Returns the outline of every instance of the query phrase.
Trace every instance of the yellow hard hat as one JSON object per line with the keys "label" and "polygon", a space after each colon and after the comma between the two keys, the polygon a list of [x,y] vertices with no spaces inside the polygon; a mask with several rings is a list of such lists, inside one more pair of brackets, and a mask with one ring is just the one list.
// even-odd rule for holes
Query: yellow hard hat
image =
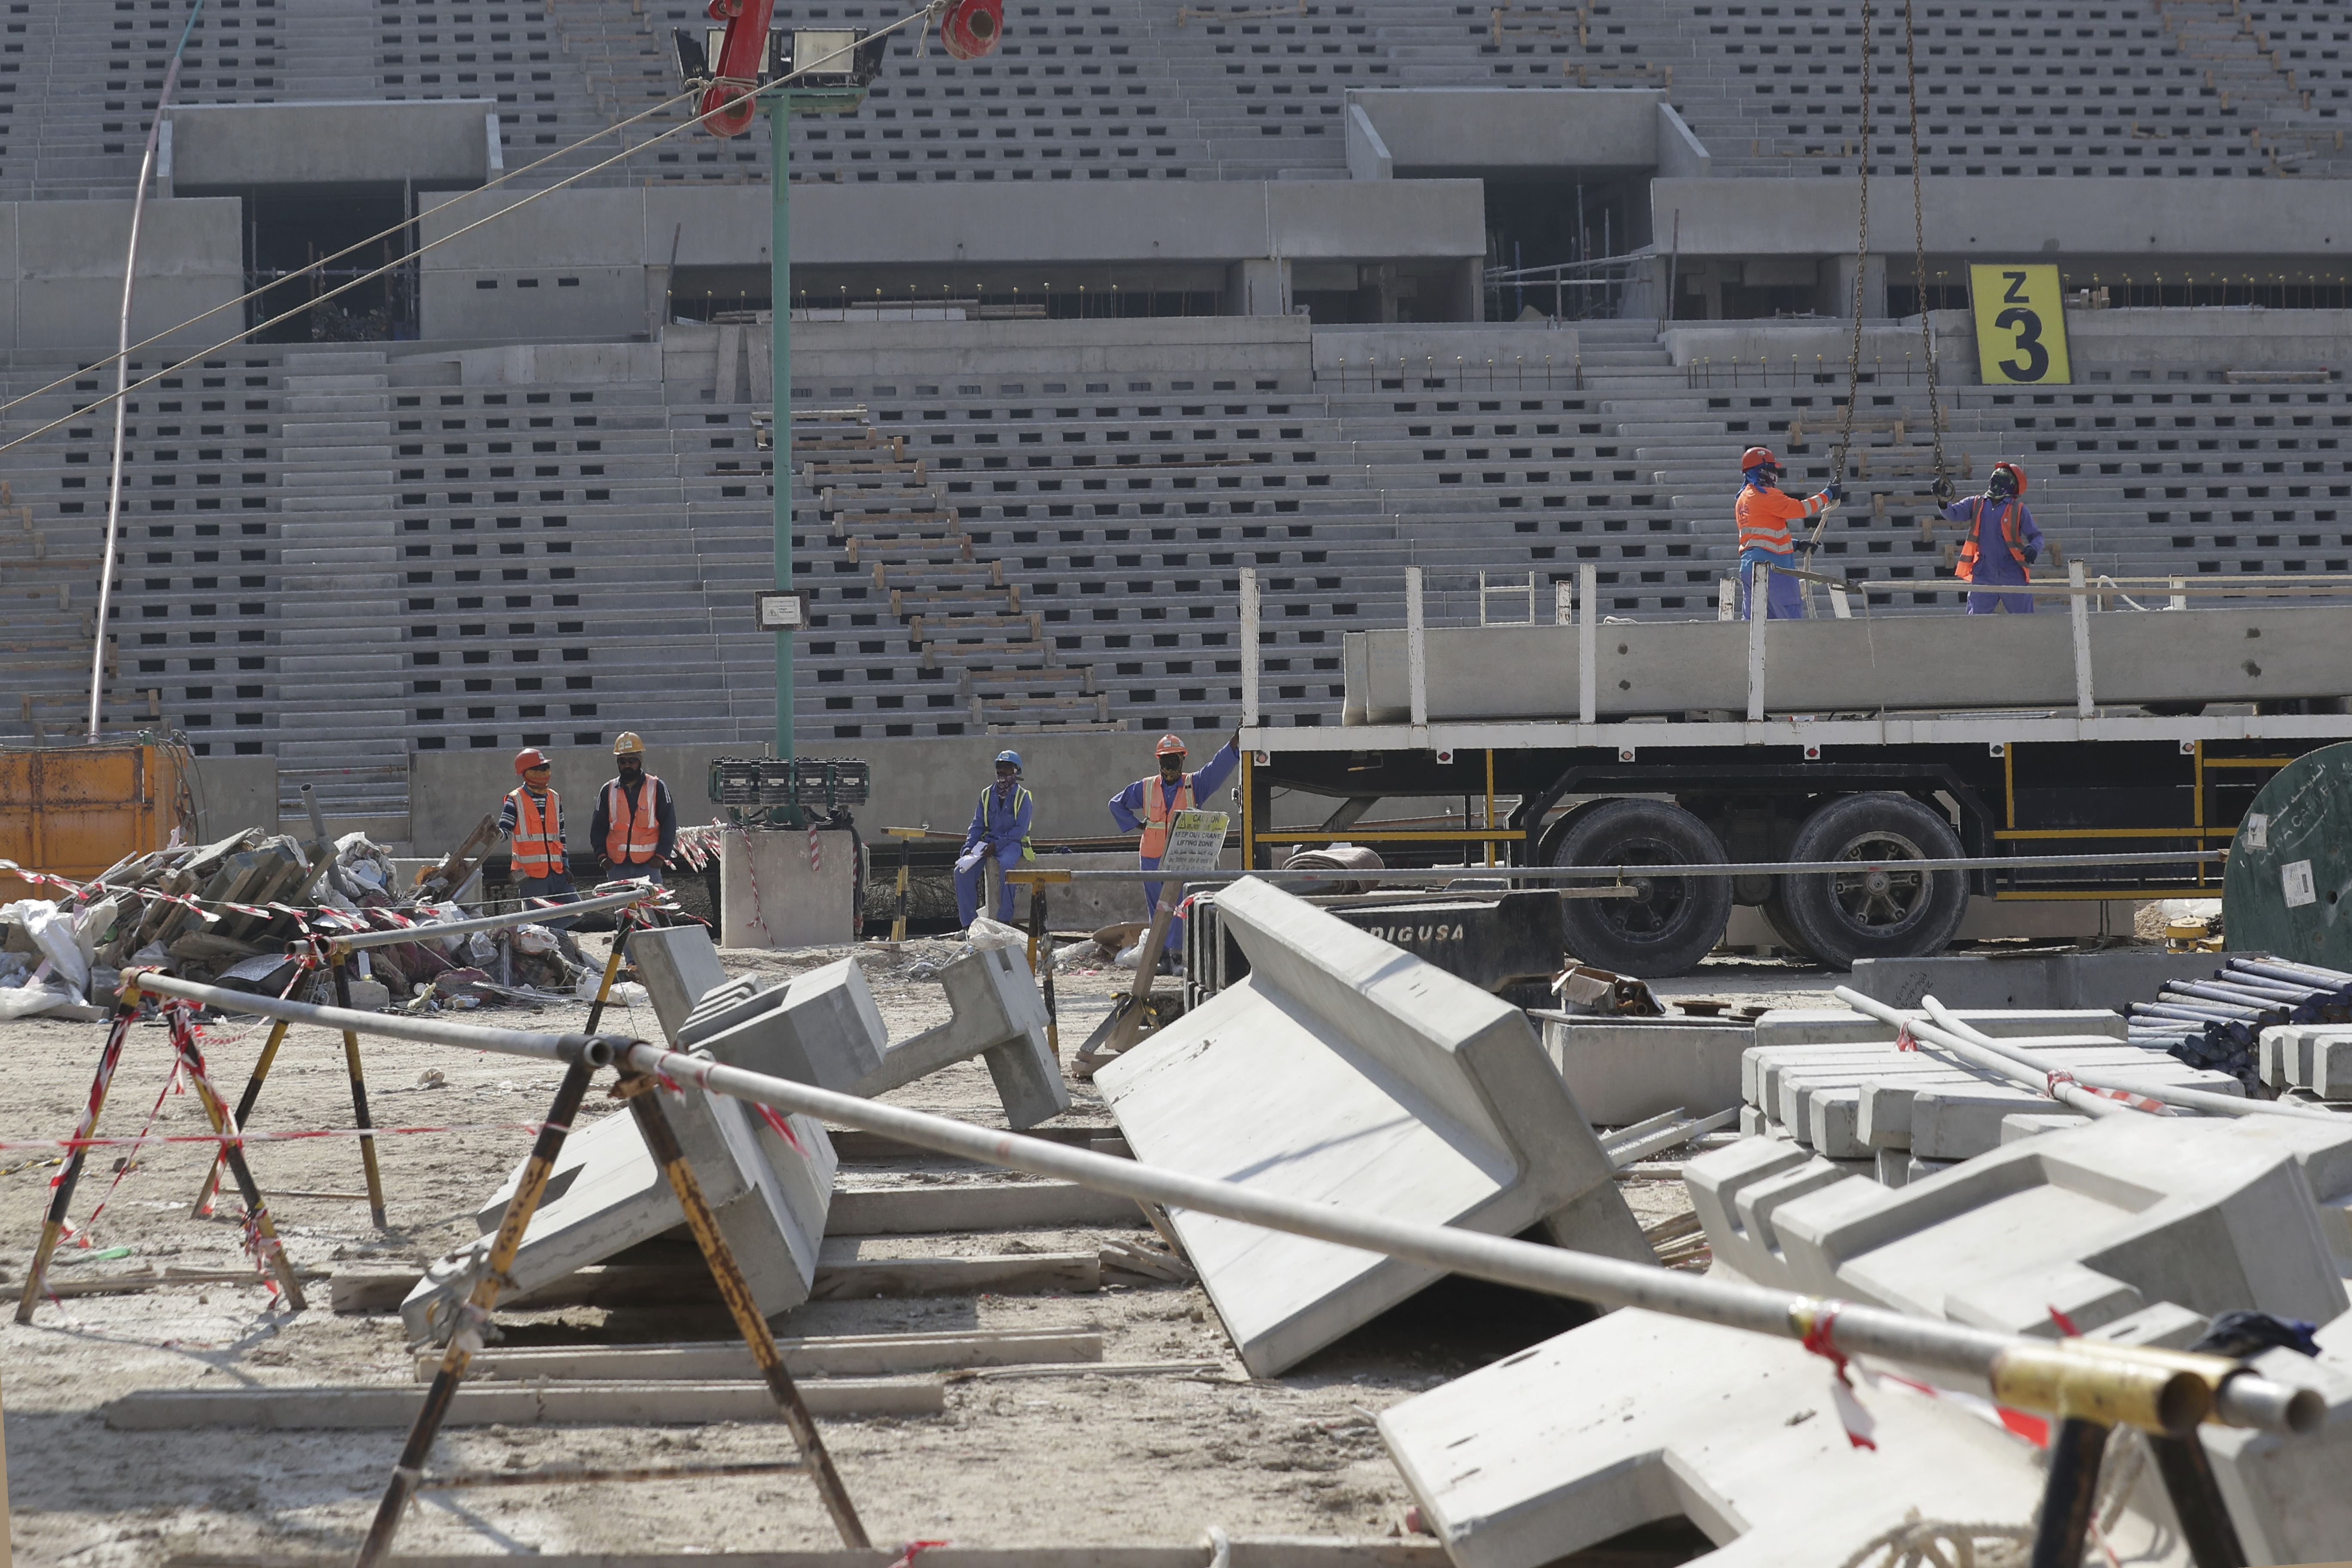
{"label": "yellow hard hat", "polygon": [[616,739],[614,745],[614,753],[616,757],[633,754],[643,755],[646,749],[640,736],[633,731],[623,731]]}

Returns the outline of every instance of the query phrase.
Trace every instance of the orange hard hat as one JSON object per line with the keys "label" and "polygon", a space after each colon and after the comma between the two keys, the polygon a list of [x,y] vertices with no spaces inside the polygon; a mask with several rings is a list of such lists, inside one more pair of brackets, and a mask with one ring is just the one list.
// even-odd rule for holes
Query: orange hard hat
{"label": "orange hard hat", "polygon": [[2027,488],[2027,478],[2021,468],[2014,463],[2005,461],[1994,464],[1991,473],[1997,474],[2005,471],[2010,475],[2013,485],[2012,493],[2022,496]]}
{"label": "orange hard hat", "polygon": [[1155,757],[1165,757],[1171,755],[1182,756],[1187,754],[1187,749],[1182,740],[1172,731],[1162,735],[1155,745]]}
{"label": "orange hard hat", "polygon": [[538,748],[525,748],[518,752],[514,759],[514,770],[519,775],[532,768],[551,765],[547,757]]}
{"label": "orange hard hat", "polygon": [[1768,465],[1777,468],[1780,466],[1775,455],[1768,448],[1760,447],[1751,447],[1741,457],[1739,465],[1744,471],[1760,465]]}

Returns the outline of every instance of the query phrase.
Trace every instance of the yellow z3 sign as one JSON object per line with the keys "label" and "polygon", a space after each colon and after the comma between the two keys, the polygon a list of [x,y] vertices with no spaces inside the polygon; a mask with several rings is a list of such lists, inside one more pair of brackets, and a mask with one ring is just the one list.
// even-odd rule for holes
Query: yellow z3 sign
{"label": "yellow z3 sign", "polygon": [[2072,384],[2060,276],[2056,265],[1970,265],[1971,298],[1982,384],[2061,385]]}

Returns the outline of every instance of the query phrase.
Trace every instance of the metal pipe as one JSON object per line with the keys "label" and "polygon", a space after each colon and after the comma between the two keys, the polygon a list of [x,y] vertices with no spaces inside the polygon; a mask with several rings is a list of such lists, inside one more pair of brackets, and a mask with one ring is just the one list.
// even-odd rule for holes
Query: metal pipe
{"label": "metal pipe", "polygon": [[222,1010],[341,1031],[347,1029],[419,1043],[567,1062],[581,1050],[627,1043],[627,1037],[581,1033],[552,1034],[463,1024],[436,1019],[347,1010],[260,995],[187,981],[156,972],[132,971],[125,973],[124,986],[132,1001],[140,992],[184,998]]}
{"label": "metal pipe", "polygon": [[1979,1046],[1933,1024],[1913,1018],[1897,1009],[1842,985],[1832,993],[1851,1008],[1909,1032],[1924,1049],[1933,1048],[2095,1118],[2133,1111],[2138,1109],[2057,1079],[2049,1068],[2034,1067],[2000,1051]]}
{"label": "metal pipe", "polygon": [[[2111,1069],[2088,1068],[2068,1070],[2078,1082],[2095,1088],[2109,1088],[2214,1114],[2240,1116],[2275,1116],[2327,1122],[2341,1128],[2345,1120],[2336,1112],[2272,1101],[2262,1101],[2172,1084],[2146,1082]],[[1933,995],[1921,997],[1921,1005],[1945,1029],[2004,1056],[2030,1061],[2013,1048],[2015,1043],[1992,1040],[1955,1016]]]}
{"label": "metal pipe", "polygon": [[126,424],[131,321],[147,193],[156,161],[161,128],[177,82],[186,46],[203,9],[204,0],[195,0],[170,61],[151,121],[133,196],[119,321],[110,475],[96,621],[86,742],[95,743],[100,740],[106,646],[116,553],[119,542],[127,434]]}
{"label": "metal pipe", "polygon": [[[2229,1360],[2113,1347],[2094,1358],[2065,1344],[2016,1338],[1858,1304],[1836,1303],[1543,1246],[1257,1192],[1238,1185],[969,1124],[740,1069],[638,1042],[620,1050],[617,1064],[784,1111],[805,1113],[931,1151],[1407,1259],[1447,1270],[1607,1306],[1633,1306],[1793,1340],[1814,1335],[1850,1353],[1867,1353],[1988,1379],[2001,1402],[2056,1415],[2059,1400],[2107,1399],[2118,1418],[2159,1430],[2180,1430],[2210,1407],[2228,1424],[2300,1433],[2315,1428],[2326,1408],[2317,1391],[2278,1385]],[[141,988],[338,1028],[349,1018],[360,1028],[432,1043],[551,1060],[612,1042],[318,1008],[142,973]],[[2113,1362],[2135,1360],[2172,1374],[2113,1377]]]}
{"label": "metal pipe", "polygon": [[449,922],[440,922],[390,931],[339,934],[331,940],[334,948],[352,951],[508,928],[559,917],[566,919],[621,908],[659,893],[659,885],[649,882],[633,883],[633,890],[563,904],[559,908],[530,909]]}
{"label": "metal pipe", "polygon": [[[1511,866],[1496,868],[1514,879],[1532,881],[1668,877],[1840,874],[1848,875],[1883,869],[1901,872],[2151,864],[2160,862],[2221,860],[2220,851],[2182,851],[2158,854],[1950,858],[1873,861],[1709,863],[1685,865],[1630,864],[1572,866]],[[1029,882],[1097,881],[1139,882],[1166,879],[1160,872],[1108,868],[1018,870],[1007,873],[1008,879]],[[1271,880],[1328,879],[1328,872],[1262,870],[1187,872],[1181,879],[1191,885],[1235,881],[1251,876]],[[1443,882],[1477,874],[1484,868],[1387,868],[1379,872],[1381,881]],[[1282,829],[1260,833],[1261,840],[1281,842]],[[1379,825],[1364,824],[1367,832]]]}

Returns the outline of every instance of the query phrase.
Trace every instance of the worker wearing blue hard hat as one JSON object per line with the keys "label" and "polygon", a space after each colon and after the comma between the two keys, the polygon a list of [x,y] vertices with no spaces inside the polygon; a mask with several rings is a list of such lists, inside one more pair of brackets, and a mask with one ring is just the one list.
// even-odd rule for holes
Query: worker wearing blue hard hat
{"label": "worker wearing blue hard hat", "polygon": [[1740,614],[1743,619],[1754,619],[1754,576],[1759,565],[1771,568],[1767,594],[1767,618],[1802,618],[1804,611],[1801,581],[1783,569],[1795,565],[1790,522],[1817,517],[1834,510],[1842,500],[1842,485],[1834,480],[1821,492],[1801,500],[1787,495],[1778,488],[1784,470],[1769,449],[1754,446],[1742,455],[1743,485],[1734,506],[1739,561]]}
{"label": "worker wearing blue hard hat", "polygon": [[2006,460],[1993,466],[1985,492],[1951,501],[1941,510],[1946,520],[1969,525],[1969,536],[1962,544],[1955,568],[1956,576],[1969,583],[1967,614],[2033,614],[2030,567],[2038,561],[2045,543],[2022,498],[2027,483],[2022,468]]}
{"label": "worker wearing blue hard hat", "polygon": [[[995,781],[982,790],[954,874],[961,923],[969,928],[979,911],[984,896],[988,862],[992,858],[1003,871],[1010,871],[1034,856],[1030,837],[1034,802],[1021,782],[1023,763],[1018,752],[1004,750],[994,758]],[[1008,879],[1003,883],[996,918],[1008,922],[1013,918],[1014,885]]]}

